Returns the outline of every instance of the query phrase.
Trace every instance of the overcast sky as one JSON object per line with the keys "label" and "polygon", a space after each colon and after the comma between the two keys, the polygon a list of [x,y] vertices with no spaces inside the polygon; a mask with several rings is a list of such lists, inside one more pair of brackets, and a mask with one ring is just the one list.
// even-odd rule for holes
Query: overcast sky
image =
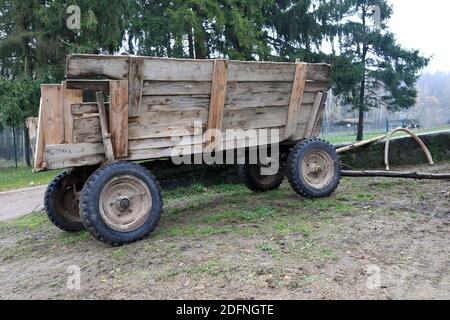
{"label": "overcast sky", "polygon": [[426,55],[435,55],[427,69],[428,72],[443,71],[450,72],[450,0],[390,0],[394,7],[394,14],[390,22],[391,30],[395,33],[400,44],[407,48],[414,48],[419,49]]}

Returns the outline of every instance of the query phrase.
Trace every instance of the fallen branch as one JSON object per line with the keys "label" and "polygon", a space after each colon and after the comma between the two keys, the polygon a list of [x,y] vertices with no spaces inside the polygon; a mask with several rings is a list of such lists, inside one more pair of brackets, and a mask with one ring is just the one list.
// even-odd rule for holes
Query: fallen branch
{"label": "fallen branch", "polygon": [[421,180],[450,180],[450,174],[434,174],[428,173],[406,172],[382,171],[354,171],[342,170],[342,176],[349,177],[378,177],[397,178],[401,178]]}

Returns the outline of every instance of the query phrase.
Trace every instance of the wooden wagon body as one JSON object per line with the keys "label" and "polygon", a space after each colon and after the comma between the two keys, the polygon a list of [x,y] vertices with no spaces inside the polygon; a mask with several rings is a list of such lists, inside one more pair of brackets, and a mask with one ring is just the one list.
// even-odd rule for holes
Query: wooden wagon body
{"label": "wooden wagon body", "polygon": [[[174,153],[174,148],[180,148],[175,153],[186,155],[210,150],[211,144],[222,149],[235,148],[237,144],[224,143],[238,137],[225,135],[220,138],[221,142],[208,133],[209,129],[225,132],[231,129],[245,130],[276,129],[276,139],[283,143],[292,143],[317,136],[321,128],[323,112],[330,80],[330,66],[323,64],[246,62],[219,60],[186,60],[124,56],[71,55],[67,61],[67,81],[57,85],[43,85],[40,113],[35,165],[37,171],[96,165],[112,159],[127,161],[170,158]],[[268,142],[250,139],[248,135],[244,138],[246,147],[257,147]],[[89,92],[102,93],[93,99]]]}

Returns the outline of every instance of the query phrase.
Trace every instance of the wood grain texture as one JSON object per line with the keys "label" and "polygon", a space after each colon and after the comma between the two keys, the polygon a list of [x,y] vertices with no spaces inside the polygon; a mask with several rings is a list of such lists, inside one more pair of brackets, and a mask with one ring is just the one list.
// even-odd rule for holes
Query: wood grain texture
{"label": "wood grain texture", "polygon": [[75,144],[53,145],[47,146],[45,153],[45,157],[46,169],[53,170],[75,167],[94,165],[101,163],[105,160],[105,151],[102,143],[98,143],[96,144]]}
{"label": "wood grain texture", "polygon": [[312,111],[311,111],[307,127],[305,131],[305,133],[304,138],[308,139],[313,137],[314,130],[316,126],[317,121],[319,114],[320,108],[322,104],[323,98],[323,94],[324,93],[321,92],[317,93],[315,101],[313,105]]}
{"label": "wood grain texture", "polygon": [[50,145],[61,144],[65,143],[64,113],[63,100],[63,89],[62,85],[41,85],[42,111],[44,127],[45,144]]}
{"label": "wood grain texture", "polygon": [[110,81],[110,111],[109,115],[110,121],[110,131],[114,152],[115,158],[122,158],[128,156],[128,137],[129,115],[129,102],[128,89],[129,85],[127,80],[123,80],[119,81]]}
{"label": "wood grain texture", "polygon": [[42,102],[43,100],[41,96],[40,102],[39,115],[36,145],[36,149],[34,161],[34,170],[36,171],[40,171],[44,169],[45,149],[45,141],[43,111],[43,104]]}
{"label": "wood grain texture", "polygon": [[104,153],[108,162],[113,162],[115,159],[113,147],[111,139],[111,135],[108,129],[108,124],[106,112],[104,104],[104,97],[102,92],[99,92],[96,94],[99,112],[99,120],[102,137],[103,145],[104,149]]}
{"label": "wood grain texture", "polygon": [[71,55],[67,57],[66,74],[67,79],[81,79],[93,76],[100,77],[104,77],[111,79],[123,80],[128,79],[129,71],[129,56],[113,56],[91,55]]}
{"label": "wood grain texture", "polygon": [[72,113],[72,104],[83,103],[83,94],[82,90],[76,89],[67,89],[67,83],[64,81],[62,85],[63,89],[63,98],[64,120],[65,143],[72,144],[73,142],[73,131],[74,119]]}
{"label": "wood grain texture", "polygon": [[139,57],[131,57],[130,60],[129,83],[129,93],[128,91],[129,99],[129,117],[138,117],[141,113],[141,105],[143,89],[144,81],[144,59]]}
{"label": "wood grain texture", "polygon": [[211,95],[210,101],[208,122],[207,131],[207,145],[213,149],[216,141],[215,131],[221,131],[223,127],[223,120],[224,116],[225,102],[227,91],[227,83],[228,75],[227,62],[223,60],[214,60],[214,66],[213,77]]}
{"label": "wood grain texture", "polygon": [[293,84],[292,91],[290,98],[288,114],[287,115],[285,133],[284,140],[288,140],[294,138],[296,132],[298,115],[299,115],[304,93],[304,91],[306,84],[308,68],[307,64],[300,63],[296,65],[295,75]]}

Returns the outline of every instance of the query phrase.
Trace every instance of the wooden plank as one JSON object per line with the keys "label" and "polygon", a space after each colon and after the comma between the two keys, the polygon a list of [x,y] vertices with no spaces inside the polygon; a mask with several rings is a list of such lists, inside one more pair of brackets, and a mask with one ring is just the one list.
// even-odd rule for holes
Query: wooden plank
{"label": "wooden plank", "polygon": [[97,100],[99,112],[99,117],[100,127],[102,135],[102,139],[104,148],[104,152],[107,160],[108,162],[112,162],[115,160],[112,142],[111,141],[111,136],[108,130],[108,125],[106,113],[104,103],[104,97],[102,92],[99,92],[95,95],[97,96]]}
{"label": "wooden plank", "polygon": [[308,139],[312,138],[314,129],[316,125],[319,114],[320,108],[322,104],[323,98],[323,94],[324,93],[321,92],[317,93],[316,99],[313,106],[312,112],[311,112],[307,127],[305,133],[304,138]]}
{"label": "wooden plank", "polygon": [[221,131],[223,127],[223,123],[225,103],[227,88],[228,71],[227,70],[227,62],[223,60],[214,60],[214,66],[212,87],[209,111],[208,125],[207,130],[207,145],[211,145],[212,148],[214,148],[214,143],[216,138],[215,131]]}
{"label": "wooden plank", "polygon": [[80,79],[93,76],[100,77],[104,77],[111,79],[123,80],[128,79],[129,71],[129,56],[113,56],[91,55],[71,55],[67,57],[66,75],[67,79]]}
{"label": "wooden plank", "polygon": [[290,99],[289,108],[287,116],[285,133],[284,139],[288,140],[294,137],[296,132],[298,115],[300,111],[301,106],[304,93],[304,89],[306,84],[306,78],[308,70],[308,65],[306,64],[300,63],[296,65],[296,68],[292,92]]}
{"label": "wooden plank", "polygon": [[63,102],[63,90],[62,85],[42,85],[41,87],[43,122],[45,125],[44,133],[46,145],[61,144],[65,143],[64,113]]}
{"label": "wooden plank", "polygon": [[67,79],[66,84],[67,89],[80,90],[90,91],[95,92],[99,92],[101,91],[105,93],[105,94],[109,94],[109,80],[68,80]]}
{"label": "wooden plank", "polygon": [[[98,103],[94,103],[90,102],[92,103],[81,103],[73,104],[71,107],[71,111],[73,116],[81,116],[91,114],[98,114]],[[105,107],[107,114],[109,111],[109,103],[105,103]]]}
{"label": "wooden plank", "polygon": [[46,168],[50,170],[63,169],[65,168],[86,166],[99,164],[104,161],[105,157],[104,151],[104,147],[102,143],[98,143],[96,144],[73,144],[53,145],[47,146],[45,153],[45,158]]}
{"label": "wooden plank", "polygon": [[144,79],[154,81],[212,81],[212,77],[214,62],[213,60],[200,60],[178,59],[152,58],[145,58],[144,65]]}
{"label": "wooden plank", "polygon": [[83,103],[83,94],[82,90],[76,89],[67,89],[67,83],[64,81],[62,85],[63,89],[63,98],[64,120],[65,143],[72,144],[73,142],[73,131],[74,119],[72,113],[72,104]]}
{"label": "wooden plank", "polygon": [[43,107],[42,98],[41,96],[40,102],[38,126],[36,145],[35,159],[34,164],[34,170],[36,171],[40,171],[44,169],[45,151],[45,137],[44,130]]}
{"label": "wooden plank", "polygon": [[32,151],[32,156],[34,160],[36,152],[36,147],[38,132],[39,122],[39,118],[35,117],[31,117],[26,119],[26,126],[28,130],[28,135],[30,143],[30,147]]}
{"label": "wooden plank", "polygon": [[130,60],[129,83],[129,117],[138,117],[141,113],[141,104],[143,91],[144,77],[144,59],[139,57],[131,57]]}
{"label": "wooden plank", "polygon": [[124,80],[120,81],[110,81],[110,130],[113,146],[115,158],[122,158],[128,156],[128,135],[129,113],[129,99],[128,92],[129,86],[128,81]]}
{"label": "wooden plank", "polygon": [[144,96],[142,104],[142,115],[143,115],[149,112],[162,111],[162,112],[181,111],[208,110],[210,102],[210,95],[193,95],[191,96]]}
{"label": "wooden plank", "polygon": [[320,109],[319,110],[319,114],[316,121],[315,128],[313,132],[313,137],[315,137],[319,136],[322,129],[323,120],[325,111],[325,106],[327,101],[328,93],[326,92],[324,92]]}
{"label": "wooden plank", "polygon": [[211,87],[212,83],[204,81],[195,82],[189,81],[145,81],[143,87],[142,96],[153,96],[172,95],[170,96],[179,95],[210,95],[211,91]]}

